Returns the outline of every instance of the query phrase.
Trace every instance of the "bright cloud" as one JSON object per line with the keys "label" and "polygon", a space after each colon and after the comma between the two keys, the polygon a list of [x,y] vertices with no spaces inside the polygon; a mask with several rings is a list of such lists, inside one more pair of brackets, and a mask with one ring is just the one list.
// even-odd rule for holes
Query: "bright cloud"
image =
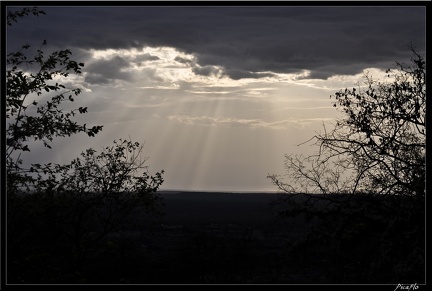
{"label": "bright cloud", "polygon": [[[174,84],[188,83],[195,88],[226,87],[232,87],[241,88],[254,83],[278,83],[282,82],[302,84],[308,86],[314,86],[305,82],[300,81],[311,73],[305,70],[299,73],[285,74],[268,72],[253,72],[241,71],[235,72],[232,70],[228,73],[223,67],[210,65],[202,66],[197,63],[197,58],[191,54],[187,54],[170,47],[145,47],[140,50],[135,48],[129,49],[116,49],[97,50],[93,49],[89,51],[91,57],[86,67],[85,80],[90,83],[104,85],[117,80],[121,80],[135,83],[139,81],[146,83],[150,82]],[[250,94],[260,94],[256,91]],[[161,86],[161,84],[155,84],[155,86]],[[171,85],[165,86],[166,87],[173,87]]]}
{"label": "bright cloud", "polygon": [[[199,116],[175,115],[171,115],[167,117],[170,120],[189,125],[210,126],[235,127],[258,128],[263,128],[283,130],[293,126],[298,127],[298,126],[302,127],[306,124],[308,124],[319,121],[320,122],[325,121],[321,118],[290,119],[273,122],[268,122],[258,119],[241,119],[229,117],[221,117]],[[328,118],[324,120],[332,120],[334,119]]]}

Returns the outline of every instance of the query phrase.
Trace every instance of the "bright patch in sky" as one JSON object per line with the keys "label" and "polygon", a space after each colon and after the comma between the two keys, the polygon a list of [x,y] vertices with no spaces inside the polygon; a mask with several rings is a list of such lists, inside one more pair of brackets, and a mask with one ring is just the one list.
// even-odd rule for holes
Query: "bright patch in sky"
{"label": "bright patch in sky", "polygon": [[[284,154],[299,152],[304,153],[311,152],[313,148],[302,148],[296,147],[322,129],[323,123],[331,123],[338,114],[332,106],[329,96],[339,90],[360,82],[364,74],[352,76],[334,76],[326,80],[305,78],[309,76],[307,69],[297,74],[286,74],[262,72],[264,77],[233,80],[226,75],[223,68],[218,66],[200,66],[194,56],[169,47],[144,47],[143,49],[89,50],[82,76],[67,79],[71,86],[83,88],[83,92],[77,99],[81,106],[88,106],[90,112],[81,118],[82,123],[104,125],[104,131],[91,140],[85,139],[86,147],[100,148],[119,138],[128,138],[145,143],[144,155],[149,157],[150,171],[165,170],[165,182],[161,189],[245,191],[271,191],[276,190],[267,178],[267,174],[283,172]],[[71,137],[67,142],[59,140],[58,145],[68,145],[61,151],[56,153],[57,158],[66,162],[77,156],[83,149],[83,138]],[[371,74],[383,75],[383,71],[368,69]]]}

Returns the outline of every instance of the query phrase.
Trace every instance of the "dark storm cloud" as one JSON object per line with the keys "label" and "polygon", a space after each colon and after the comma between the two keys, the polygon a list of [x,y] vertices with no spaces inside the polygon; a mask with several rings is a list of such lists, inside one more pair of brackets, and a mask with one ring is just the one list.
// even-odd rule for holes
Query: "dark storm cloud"
{"label": "dark storm cloud", "polygon": [[176,56],[174,60],[180,63],[188,65],[192,65],[194,63],[193,60],[183,58],[179,56]]}
{"label": "dark storm cloud", "polygon": [[136,62],[140,63],[143,62],[159,60],[160,58],[157,56],[152,55],[148,53],[145,54],[141,55],[140,55],[134,58],[133,61]]}
{"label": "dark storm cloud", "polygon": [[144,46],[168,46],[196,56],[196,63],[201,67],[220,66],[232,79],[267,76],[259,72],[294,73],[310,69],[312,77],[325,78],[337,74],[355,74],[368,67],[378,67],[387,68],[396,62],[406,60],[411,54],[407,46],[411,43],[422,52],[425,45],[425,7],[417,6],[348,7],[314,6],[294,7],[287,6],[273,7],[121,7],[80,7],[41,7],[48,14],[38,17],[30,17],[21,20],[8,29],[11,44],[48,39],[51,44],[61,48],[72,47],[87,49],[124,48],[140,48]]}
{"label": "dark storm cloud", "polygon": [[125,80],[131,80],[131,74],[127,72],[121,70],[129,67],[129,62],[118,56],[116,56],[111,59],[107,60],[103,59],[91,64],[88,66],[86,66],[86,73],[85,81],[89,83],[96,84],[106,84],[113,80],[118,80],[116,79]]}
{"label": "dark storm cloud", "polygon": [[223,72],[223,71],[216,67],[212,66],[206,66],[202,67],[195,67],[191,70],[197,75],[208,76],[220,76]]}
{"label": "dark storm cloud", "polygon": [[266,77],[271,77],[275,75],[271,73],[263,73],[259,72],[257,73],[248,71],[236,70],[231,69],[226,71],[226,74],[232,78],[233,80],[237,80],[245,78],[254,78],[256,79]]}

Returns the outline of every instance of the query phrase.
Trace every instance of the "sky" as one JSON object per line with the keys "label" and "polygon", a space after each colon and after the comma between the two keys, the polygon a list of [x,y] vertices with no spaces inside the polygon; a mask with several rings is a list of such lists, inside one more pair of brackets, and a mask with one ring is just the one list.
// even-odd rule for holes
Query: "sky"
{"label": "sky", "polygon": [[384,79],[386,69],[395,67],[395,61],[408,63],[412,55],[408,45],[413,44],[419,52],[425,54],[426,10],[425,6],[291,6],[286,4],[278,6],[147,6],[139,2],[133,6],[78,6],[38,6],[47,13],[38,17],[26,16],[6,29],[6,47],[8,52],[16,51],[25,43],[36,49],[46,39],[46,51],[70,49],[74,60],[85,63],[82,74],[72,75],[61,81],[71,87],[83,89],[71,108],[88,107],[88,113],[80,116],[77,121],[89,125],[103,125],[103,131],[93,137],[81,134],[66,138],[55,139],[50,150],[39,144],[32,144],[31,151],[22,156],[26,163],[68,163],[86,148],[101,149],[119,138],[130,139],[144,144],[143,157],[148,157],[147,163],[150,174],[164,169],[162,190],[215,191],[277,191],[267,174],[284,174],[284,154],[310,154],[317,150],[309,144],[298,146],[343,116],[332,105],[331,95],[342,89],[355,87],[362,84],[366,73],[377,79]]}

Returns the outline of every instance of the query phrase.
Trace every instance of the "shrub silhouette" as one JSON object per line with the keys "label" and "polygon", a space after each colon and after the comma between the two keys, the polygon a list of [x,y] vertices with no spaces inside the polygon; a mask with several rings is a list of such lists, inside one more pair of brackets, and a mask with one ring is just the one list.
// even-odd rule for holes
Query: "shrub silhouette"
{"label": "shrub silhouette", "polygon": [[[70,136],[74,134],[85,133],[92,138],[103,129],[100,125],[89,127],[74,120],[75,115],[87,113],[87,107],[81,107],[71,110],[64,109],[65,103],[72,102],[82,91],[78,88],[70,88],[54,80],[67,78],[71,74],[80,74],[84,64],[71,59],[71,51],[67,49],[53,52],[46,57],[42,49],[47,44],[45,40],[34,56],[30,57],[30,45],[26,44],[19,51],[7,54],[6,89],[6,162],[8,282],[17,283],[82,283],[86,280],[80,273],[88,260],[94,259],[109,242],[102,239],[120,227],[132,213],[138,212],[141,218],[160,218],[163,213],[161,198],[155,193],[163,182],[162,171],[150,176],[141,155],[143,146],[138,143],[123,139],[115,140],[114,145],[105,147],[99,154],[93,149],[86,150],[69,164],[62,165],[49,163],[25,165],[22,154],[31,150],[31,140],[42,142],[49,149],[54,138]],[[31,14],[38,16],[46,13],[36,7],[7,12],[7,22],[9,26],[21,17]]]}
{"label": "shrub silhouette", "polygon": [[334,95],[334,107],[342,111],[345,116],[337,121],[329,132],[324,125],[324,133],[319,133],[312,138],[318,152],[312,156],[286,155],[285,160],[286,176],[276,175],[267,176],[285,195],[274,203],[285,205],[285,210],[281,211],[282,216],[303,215],[307,218],[318,217],[321,223],[311,230],[307,239],[300,245],[305,250],[317,243],[336,255],[328,259],[334,269],[328,274],[334,282],[355,283],[372,283],[425,282],[425,162],[426,66],[425,59],[411,46],[412,53],[411,66],[396,62],[396,69],[386,71],[389,82],[377,82],[370,75],[365,75],[365,84],[356,88],[341,90]]}

